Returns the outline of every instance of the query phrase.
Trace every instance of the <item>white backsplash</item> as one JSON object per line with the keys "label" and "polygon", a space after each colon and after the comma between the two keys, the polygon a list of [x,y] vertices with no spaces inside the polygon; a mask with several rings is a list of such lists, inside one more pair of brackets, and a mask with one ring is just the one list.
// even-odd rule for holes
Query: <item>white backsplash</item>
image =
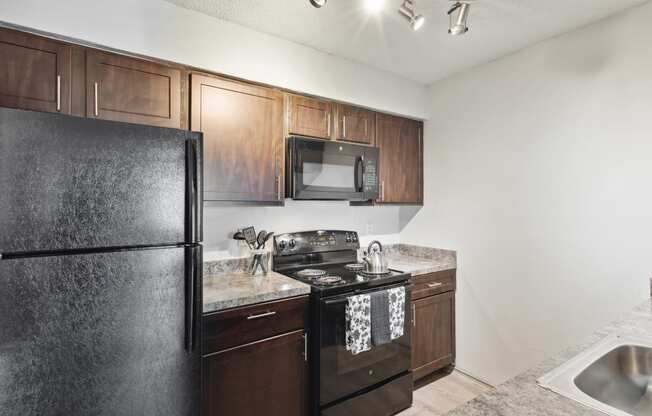
{"label": "white backsplash", "polygon": [[205,205],[204,210],[204,259],[208,261],[236,257],[244,257],[250,253],[246,244],[230,239],[232,233],[239,228],[251,225],[255,227],[257,231],[264,230],[278,234],[292,232],[322,229],[351,230],[359,232],[361,245],[365,246],[372,240],[377,239],[386,244],[398,243],[401,224],[399,207],[391,206],[351,207],[347,201],[302,201],[286,200],[286,205],[282,207],[235,206],[229,207]]}

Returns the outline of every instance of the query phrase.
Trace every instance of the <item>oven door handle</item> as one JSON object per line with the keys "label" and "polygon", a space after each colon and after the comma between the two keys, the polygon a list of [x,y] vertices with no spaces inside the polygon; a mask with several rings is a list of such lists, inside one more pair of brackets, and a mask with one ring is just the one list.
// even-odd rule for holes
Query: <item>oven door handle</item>
{"label": "oven door handle", "polygon": [[339,303],[346,302],[349,297],[361,294],[371,293],[376,291],[385,290],[398,287],[405,287],[406,291],[412,288],[415,285],[410,282],[406,284],[392,285],[385,287],[378,288],[367,291],[363,291],[359,292],[358,291],[348,294],[337,297],[339,298],[324,300],[323,303],[328,306]]}
{"label": "oven door handle", "polygon": [[364,187],[364,170],[363,157],[357,156],[355,163],[355,177],[354,179],[356,192],[362,192]]}

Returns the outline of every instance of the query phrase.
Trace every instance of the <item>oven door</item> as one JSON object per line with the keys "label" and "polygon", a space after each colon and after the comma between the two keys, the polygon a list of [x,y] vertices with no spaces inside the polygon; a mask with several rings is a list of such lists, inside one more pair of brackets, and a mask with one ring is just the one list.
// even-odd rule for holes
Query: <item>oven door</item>
{"label": "oven door", "polygon": [[292,198],[307,200],[344,200],[361,201],[371,199],[377,196],[377,182],[376,178],[378,149],[370,147],[292,137],[291,144]]}
{"label": "oven door", "polygon": [[404,285],[406,289],[405,316],[405,327],[403,336],[387,344],[379,346],[372,345],[372,350],[355,355],[346,350],[345,333],[345,307],[347,303],[347,296],[343,295],[333,298],[322,300],[320,306],[320,326],[321,334],[320,357],[320,405],[325,405],[396,376],[409,370],[411,362],[411,319],[410,308],[411,300],[409,284],[399,284],[368,291],[367,293]]}

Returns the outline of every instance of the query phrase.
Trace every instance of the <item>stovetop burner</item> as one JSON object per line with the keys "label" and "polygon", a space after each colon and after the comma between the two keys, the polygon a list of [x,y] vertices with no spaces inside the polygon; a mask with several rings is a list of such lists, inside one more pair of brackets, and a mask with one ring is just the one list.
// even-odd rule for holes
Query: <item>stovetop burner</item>
{"label": "stovetop burner", "polygon": [[321,277],[317,278],[314,282],[317,284],[324,285],[331,285],[344,283],[342,277],[338,276],[323,276],[325,277]]}
{"label": "stovetop burner", "polygon": [[321,270],[317,269],[305,269],[298,272],[297,273],[297,277],[310,278],[308,279],[315,278],[324,276],[327,274],[326,271]]}
{"label": "stovetop burner", "polygon": [[362,263],[352,263],[344,266],[346,269],[354,271],[361,271],[365,269],[366,268],[366,264]]}

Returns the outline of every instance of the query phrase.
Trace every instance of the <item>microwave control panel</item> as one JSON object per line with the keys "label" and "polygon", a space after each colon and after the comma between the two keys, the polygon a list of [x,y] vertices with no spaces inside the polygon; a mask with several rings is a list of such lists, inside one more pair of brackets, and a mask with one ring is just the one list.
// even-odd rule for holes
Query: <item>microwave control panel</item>
{"label": "microwave control panel", "polygon": [[372,159],[365,162],[364,178],[363,182],[364,186],[363,192],[376,192],[378,188],[378,171],[376,163],[376,160]]}

